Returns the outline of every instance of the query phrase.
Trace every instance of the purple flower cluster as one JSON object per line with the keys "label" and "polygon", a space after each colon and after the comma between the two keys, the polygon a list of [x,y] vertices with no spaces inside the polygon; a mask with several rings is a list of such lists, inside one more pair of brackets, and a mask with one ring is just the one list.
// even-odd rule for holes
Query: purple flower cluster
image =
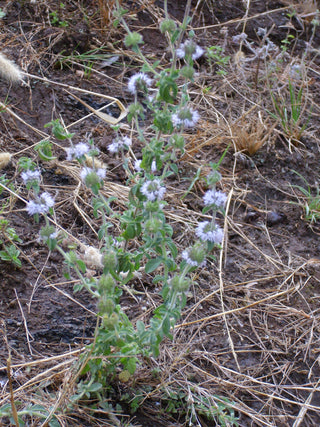
{"label": "purple flower cluster", "polygon": [[42,214],[44,214],[48,212],[50,208],[54,206],[54,200],[50,194],[46,192],[45,192],[38,196],[37,200],[27,202],[27,211],[29,215]]}
{"label": "purple flower cluster", "polygon": [[141,192],[148,200],[152,202],[158,200],[162,200],[164,195],[166,191],[166,187],[162,186],[162,182],[158,179],[152,179],[154,180],[149,180],[144,183],[141,188]]}
{"label": "purple flower cluster", "polygon": [[125,148],[127,149],[132,145],[132,141],[129,137],[125,136],[121,138],[115,138],[112,143],[108,146],[108,150],[112,153],[116,153]]}
{"label": "purple flower cluster", "polygon": [[203,241],[206,241],[217,244],[221,244],[224,234],[223,230],[216,224],[213,223],[209,221],[205,221],[200,223],[196,229],[196,234],[199,239]]}
{"label": "purple flower cluster", "polygon": [[67,160],[70,161],[76,159],[78,159],[82,157],[89,152],[90,148],[89,145],[83,142],[77,144],[76,145],[69,148],[67,148]]}

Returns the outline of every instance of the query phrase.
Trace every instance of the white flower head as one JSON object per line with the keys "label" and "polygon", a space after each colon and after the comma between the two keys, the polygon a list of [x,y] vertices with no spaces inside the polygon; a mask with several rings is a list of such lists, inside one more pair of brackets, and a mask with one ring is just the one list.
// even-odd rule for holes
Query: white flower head
{"label": "white flower head", "polygon": [[54,206],[54,200],[50,194],[46,192],[44,192],[39,196],[38,200],[34,201],[31,201],[27,202],[27,211],[29,215],[39,214],[43,214],[48,212],[50,208]]}
{"label": "white flower head", "polygon": [[220,244],[222,242],[224,234],[223,230],[217,225],[211,223],[213,222],[206,221],[199,223],[198,227],[197,227],[195,232],[198,237],[203,241],[208,241],[216,244]]}
{"label": "white flower head", "polygon": [[106,169],[102,168],[95,169],[87,167],[85,167],[81,170],[80,175],[81,179],[85,182],[88,176],[89,175],[94,174],[98,176],[101,180],[105,178],[106,176]]}
{"label": "white flower head", "polygon": [[183,43],[180,46],[176,51],[176,53],[177,57],[181,59],[181,58],[190,57],[190,55],[193,60],[195,60],[199,58],[204,54],[204,50],[199,46],[192,40],[188,40]]}
{"label": "white flower head", "polygon": [[69,161],[80,158],[89,152],[90,148],[89,145],[83,142],[81,142],[72,147],[69,147],[67,150],[67,160]]}
{"label": "white flower head", "polygon": [[208,190],[205,194],[203,198],[205,206],[208,206],[213,205],[218,208],[222,208],[224,207],[227,200],[227,197],[223,192],[212,189],[213,190]]}
{"label": "white flower head", "polygon": [[200,117],[199,113],[197,111],[187,107],[181,107],[177,112],[172,115],[171,119],[174,126],[179,127],[190,128],[195,126],[198,121],[199,121]]}
{"label": "white flower head", "polygon": [[41,177],[41,173],[39,169],[32,171],[33,170],[28,170],[24,172],[21,173],[21,176],[23,180],[25,185],[31,182],[40,182]]}
{"label": "white flower head", "polygon": [[192,266],[193,267],[204,267],[206,263],[206,261],[205,259],[200,262],[196,259],[195,258],[192,248],[191,248],[184,250],[181,255],[182,259],[184,259],[188,265]]}
{"label": "white flower head", "polygon": [[106,174],[106,169],[104,168],[99,168],[95,171],[99,178],[103,180],[104,178],[105,180]]}
{"label": "white flower head", "polygon": [[116,153],[125,148],[127,149],[132,145],[132,141],[129,137],[125,136],[121,138],[115,138],[112,143],[108,146],[108,150],[112,153]]}
{"label": "white flower head", "polygon": [[150,79],[146,73],[140,72],[130,77],[128,84],[128,91],[133,94],[136,94],[139,90],[145,92],[146,92],[148,87],[150,87],[152,83],[152,79]]}
{"label": "white flower head", "polygon": [[156,162],[154,159],[151,164],[151,172],[153,173],[157,171],[157,167]]}
{"label": "white flower head", "polygon": [[158,179],[153,179],[155,180],[149,180],[144,183],[141,188],[141,193],[147,197],[148,201],[154,202],[153,201],[164,199],[163,198],[163,197],[166,191],[166,187],[162,186],[162,182]]}
{"label": "white flower head", "polygon": [[50,194],[46,192],[44,192],[40,197],[41,202],[46,205],[48,209],[54,206],[54,200]]}
{"label": "white flower head", "polygon": [[88,175],[94,171],[93,169],[88,167],[85,167],[81,170],[80,175],[81,178],[84,182],[86,179],[87,175]]}
{"label": "white flower head", "polygon": [[142,171],[141,164],[142,160],[141,159],[137,159],[134,163],[134,168],[137,172],[141,172]]}

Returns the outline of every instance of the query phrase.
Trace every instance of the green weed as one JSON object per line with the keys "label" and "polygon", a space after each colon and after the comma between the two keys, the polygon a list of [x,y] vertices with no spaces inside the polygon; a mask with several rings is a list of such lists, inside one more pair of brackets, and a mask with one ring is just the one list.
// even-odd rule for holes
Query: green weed
{"label": "green weed", "polygon": [[310,120],[310,115],[311,111],[308,112],[308,117],[304,117],[306,102],[304,99],[303,86],[302,84],[297,90],[296,87],[289,79],[289,101],[282,95],[278,96],[278,97],[271,93],[275,113],[270,113],[272,117],[279,121],[284,132],[284,133],[294,145],[298,144]]}
{"label": "green weed", "polygon": [[302,175],[295,171],[292,171],[296,174],[304,181],[305,187],[297,185],[292,186],[298,189],[302,193],[305,198],[305,202],[299,202],[298,205],[303,207],[304,211],[304,216],[305,220],[311,223],[314,223],[320,219],[320,193],[318,184],[316,187],[316,195],[312,194],[312,189],[307,181]]}

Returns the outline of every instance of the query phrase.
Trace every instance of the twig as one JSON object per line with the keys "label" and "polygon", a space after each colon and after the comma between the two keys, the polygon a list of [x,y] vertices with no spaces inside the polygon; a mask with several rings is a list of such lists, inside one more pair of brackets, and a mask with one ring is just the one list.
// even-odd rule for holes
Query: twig
{"label": "twig", "polygon": [[4,339],[7,349],[8,352],[7,365],[6,367],[7,371],[9,386],[10,396],[10,400],[13,418],[15,423],[16,427],[19,427],[19,423],[17,410],[16,407],[14,398],[14,394],[12,382],[11,369],[11,351],[10,347],[8,343],[6,329],[5,321],[1,319],[2,330]]}
{"label": "twig", "polygon": [[27,322],[18,296],[16,289],[14,289],[15,295],[20,309],[23,320],[24,326],[25,328],[27,341],[30,354],[33,355],[33,353],[29,338],[31,338],[33,342],[34,339],[30,332],[29,333]]}

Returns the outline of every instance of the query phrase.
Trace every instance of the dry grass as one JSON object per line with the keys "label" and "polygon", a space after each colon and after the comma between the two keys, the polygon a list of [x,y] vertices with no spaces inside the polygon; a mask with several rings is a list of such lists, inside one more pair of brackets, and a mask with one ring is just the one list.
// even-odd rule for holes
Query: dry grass
{"label": "dry grass", "polygon": [[[194,272],[194,284],[180,323],[176,325],[173,342],[164,341],[159,359],[142,362],[134,378],[126,384],[119,384],[119,394],[141,394],[140,413],[145,421],[131,421],[127,414],[128,425],[149,425],[159,419],[162,425],[187,426],[193,411],[198,411],[197,399],[217,405],[224,396],[232,402],[232,407],[240,417],[240,426],[314,426],[318,419],[320,314],[318,309],[319,261],[312,249],[297,250],[301,237],[294,237],[302,226],[300,222],[289,231],[267,227],[265,217],[271,204],[288,209],[292,196],[286,182],[277,176],[280,169],[269,172],[258,166],[239,165],[230,148],[221,169],[223,190],[230,194],[226,217],[219,220],[228,235],[215,262],[209,262],[208,268]],[[233,66],[224,78],[202,74],[203,64],[190,90],[195,107],[201,111],[201,121],[196,133],[186,133],[187,149],[180,165],[189,180],[169,183],[167,218],[176,231],[175,242],[181,252],[190,243],[195,223],[201,218],[201,197],[204,189],[201,183],[196,183],[192,195],[181,200],[198,168],[203,168],[202,175],[206,174],[208,161],[218,161],[227,144],[232,145],[236,153],[244,153],[256,160],[255,154],[264,155],[270,151],[284,169],[292,159],[287,143],[276,144],[280,131],[270,115],[272,101],[263,81],[255,91],[253,77],[257,65],[254,61],[241,70]],[[48,411],[47,419],[30,418],[30,425],[44,425],[55,415],[62,426],[83,425],[122,425],[118,414],[98,406],[90,412],[83,401],[68,409],[70,398],[76,393],[76,384],[83,364],[78,357],[85,352],[82,345],[49,357],[33,356],[13,351],[9,377],[15,381],[12,392],[4,383],[0,399],[0,407],[9,402],[17,402],[18,409],[28,403],[44,405]],[[51,186],[57,191],[56,225],[67,217],[71,227],[63,229],[79,251],[83,243],[98,247],[97,232],[100,223],[92,217],[91,195],[79,182],[79,166],[60,158],[46,166],[69,177],[71,181],[64,187]],[[1,137],[6,138],[15,167],[17,158],[23,155],[35,158],[32,146],[48,135],[12,103],[1,117]],[[133,322],[139,319],[147,321],[153,309],[159,305],[159,295],[148,276],[142,273],[126,289],[124,300]],[[75,296],[70,295],[66,282],[60,277],[57,281],[42,273],[42,266],[26,252],[27,266],[37,272],[42,284],[77,303],[80,309],[93,313]],[[128,187],[118,182],[117,170],[110,167],[104,189],[105,197],[116,196],[115,209],[122,212],[127,199]],[[183,391],[188,412],[183,422],[164,410],[160,413],[160,402],[173,391]],[[79,122],[64,116],[67,128],[83,137],[90,128],[98,134],[97,127],[102,126],[102,140],[108,124],[95,125],[85,113]],[[37,84],[49,87],[57,101],[55,109],[65,96],[64,83],[40,77]],[[23,67],[29,82],[30,98],[36,81],[28,70],[48,57],[47,47]],[[114,2],[98,1],[101,26],[107,27],[112,24],[111,10]],[[161,10],[151,2],[137,1],[138,9],[146,11],[151,7],[152,27],[156,26]],[[300,2],[299,17],[312,16],[315,1]],[[36,50],[31,43],[35,28],[23,33],[22,49]],[[315,98],[310,126],[318,126],[320,110],[319,101]],[[319,89],[320,68],[311,57],[313,77],[316,82],[310,91]],[[258,222],[252,223],[244,221],[244,215],[252,206],[260,216]],[[136,66],[136,57],[115,46],[113,54],[125,55],[130,66]],[[197,27],[196,35],[201,40],[212,39],[210,28]],[[100,82],[93,79],[79,95],[97,94],[97,90],[89,85],[99,86]],[[236,32],[234,25],[248,23],[242,16],[222,25]],[[196,9],[194,19],[209,6],[214,9],[215,3],[205,1]],[[88,232],[79,236],[79,228],[74,219],[75,212]],[[197,425],[208,426],[208,420],[198,412]],[[312,130],[307,134],[315,147],[320,141]],[[22,208],[12,206],[9,213],[18,215]],[[307,162],[308,154],[306,149],[298,153]],[[110,85],[110,76],[97,73]],[[248,17],[250,21],[250,2],[245,2]],[[0,374],[8,371],[1,360]],[[65,147],[56,144],[56,150],[62,154]],[[280,65],[279,75],[285,72],[286,64]],[[107,164],[111,161],[105,154],[101,160]],[[28,196],[21,191],[18,196],[23,200]],[[18,183],[18,173],[14,170],[13,179]],[[26,320],[25,333],[28,341],[28,324]],[[4,328],[1,335],[9,342]],[[262,18],[277,11],[260,14]],[[268,192],[277,191],[277,199]],[[114,98],[122,97],[119,89]],[[133,140],[138,137],[132,128]],[[115,233],[120,226],[115,222]],[[129,152],[130,162],[135,160]]]}

